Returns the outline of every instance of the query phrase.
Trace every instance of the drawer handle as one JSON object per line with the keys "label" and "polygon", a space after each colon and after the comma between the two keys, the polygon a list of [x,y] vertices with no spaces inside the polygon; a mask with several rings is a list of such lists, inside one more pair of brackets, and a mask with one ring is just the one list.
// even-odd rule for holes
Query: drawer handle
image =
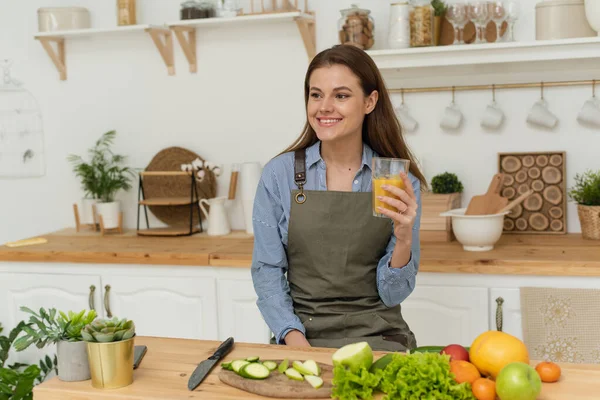
{"label": "drawer handle", "polygon": [[502,331],[503,325],[503,312],[502,305],[504,301],[504,300],[501,296],[496,299],[497,306],[496,313],[496,327],[497,331]]}
{"label": "drawer handle", "polygon": [[108,318],[112,318],[112,314],[110,309],[109,300],[109,294],[111,287],[110,285],[106,285],[105,288],[104,304],[106,313],[106,315]]}
{"label": "drawer handle", "polygon": [[95,285],[91,285],[89,289],[90,289],[88,304],[89,302],[89,309],[91,310],[95,310],[94,303],[94,294],[96,289]]}

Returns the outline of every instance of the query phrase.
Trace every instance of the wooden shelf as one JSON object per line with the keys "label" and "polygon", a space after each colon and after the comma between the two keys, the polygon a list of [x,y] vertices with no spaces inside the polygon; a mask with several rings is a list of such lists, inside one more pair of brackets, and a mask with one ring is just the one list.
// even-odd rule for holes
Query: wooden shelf
{"label": "wooden shelf", "polygon": [[386,79],[387,85],[391,88],[411,87],[411,83],[420,80],[428,86],[460,84],[464,81],[469,84],[475,84],[474,79],[487,79],[485,75],[513,75],[506,78],[515,80],[514,76],[520,74],[530,74],[530,76],[541,76],[545,71],[554,74],[558,72],[572,74],[577,72],[584,73],[600,70],[600,37],[589,37],[587,38],[518,42],[509,42],[413,48],[393,50],[371,50],[367,52],[373,59]]}
{"label": "wooden shelf", "polygon": [[[119,34],[145,32],[149,33],[165,64],[169,75],[175,75],[172,32],[176,36],[189,64],[190,72],[195,73],[197,69],[196,44],[195,35],[197,29],[212,27],[251,24],[263,24],[269,22],[283,22],[288,21],[296,23],[303,41],[309,60],[315,56],[316,50],[314,15],[297,11],[291,12],[254,15],[245,15],[229,18],[213,18],[179,21],[157,26],[143,24],[130,26],[123,26],[112,28],[72,30],[37,33],[34,38],[40,42],[57,69],[61,80],[67,80],[66,53],[65,44],[66,40],[79,39],[100,36]],[[56,50],[52,44],[56,44]]]}
{"label": "wooden shelf", "polygon": [[169,206],[188,205],[192,204],[190,197],[167,197],[163,198],[159,198],[145,199],[139,202],[140,205],[155,206]]}
{"label": "wooden shelf", "polygon": [[[138,230],[137,233],[140,236],[190,236],[190,231],[189,227],[168,227],[166,228],[155,228],[142,230]],[[192,227],[192,234],[200,232],[198,227]]]}

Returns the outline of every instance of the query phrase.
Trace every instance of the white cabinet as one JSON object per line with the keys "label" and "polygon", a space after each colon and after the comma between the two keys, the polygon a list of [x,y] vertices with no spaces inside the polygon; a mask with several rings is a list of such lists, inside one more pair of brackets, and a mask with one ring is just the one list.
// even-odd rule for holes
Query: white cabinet
{"label": "white cabinet", "polygon": [[[5,329],[3,333],[7,335],[21,320],[28,321],[30,314],[20,311],[20,307],[25,306],[37,312],[42,307],[46,309],[53,308],[64,311],[79,311],[94,306],[101,316],[102,310],[100,306],[100,294],[101,280],[99,276],[87,275],[24,273],[0,273],[0,321]],[[49,346],[41,350],[32,345],[27,350],[20,352],[11,351],[11,362],[17,361],[27,363],[36,363],[41,358],[40,354],[55,354],[55,346]]]}
{"label": "white cabinet", "polygon": [[257,297],[251,280],[243,280],[223,279],[218,282],[219,332],[219,339],[224,340],[229,337],[234,337],[237,342],[263,343],[268,344],[271,336],[270,330],[266,324],[256,304]]}
{"label": "white cabinet", "polygon": [[402,304],[402,313],[405,320],[409,325],[416,337],[418,346],[455,344],[460,344],[464,346],[470,346],[473,340],[481,333],[487,330],[489,325],[488,302],[488,288],[437,286],[421,285],[417,284],[415,290]]}
{"label": "white cabinet", "polygon": [[216,282],[214,278],[206,277],[184,277],[144,276],[140,274],[131,276],[111,275],[103,275],[102,279],[105,310],[105,317],[115,316],[135,320],[136,335],[195,339],[218,340],[218,327],[216,293]]}
{"label": "white cabinet", "polygon": [[502,298],[502,331],[517,337],[522,340],[523,339],[522,330],[522,321],[520,301],[520,288],[490,288],[489,310],[490,316],[490,324],[489,328],[492,330],[497,330],[498,328],[496,320],[497,316],[497,299]]}

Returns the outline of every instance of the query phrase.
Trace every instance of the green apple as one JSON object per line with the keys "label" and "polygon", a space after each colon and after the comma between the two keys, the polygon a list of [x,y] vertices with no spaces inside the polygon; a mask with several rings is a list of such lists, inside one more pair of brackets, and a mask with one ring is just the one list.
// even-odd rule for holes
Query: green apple
{"label": "green apple", "polygon": [[373,354],[371,348],[367,342],[359,342],[344,346],[337,350],[332,357],[333,366],[342,366],[347,367],[352,370],[357,370],[363,367],[368,370],[371,366],[373,362]]}
{"label": "green apple", "polygon": [[323,383],[323,379],[317,376],[315,376],[307,375],[306,377],[305,375],[305,380],[312,386],[316,389],[318,389],[322,387],[324,382]]}
{"label": "green apple", "polygon": [[292,365],[293,369],[297,370],[299,372],[303,375],[314,375],[312,371],[310,369],[306,368],[302,362],[298,361],[293,361]]}
{"label": "green apple", "polygon": [[313,376],[320,376],[321,372],[321,369],[317,362],[313,360],[308,360],[303,363],[303,367],[307,370],[311,372]]}
{"label": "green apple", "polygon": [[540,377],[533,367],[523,362],[512,362],[503,367],[496,379],[496,391],[500,400],[535,400],[540,393],[542,385]]}

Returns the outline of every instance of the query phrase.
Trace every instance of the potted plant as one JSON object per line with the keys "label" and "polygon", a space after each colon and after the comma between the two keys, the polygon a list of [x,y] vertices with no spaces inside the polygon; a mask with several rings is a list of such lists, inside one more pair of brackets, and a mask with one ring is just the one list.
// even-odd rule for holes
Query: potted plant
{"label": "potted plant", "polygon": [[420,231],[422,240],[427,241],[454,241],[455,237],[452,230],[452,218],[440,216],[443,212],[458,208],[460,208],[462,199],[463,185],[455,173],[445,172],[433,177],[431,181],[431,191],[423,193],[422,200],[422,210]]}
{"label": "potted plant", "polygon": [[131,179],[134,173],[132,169],[123,165],[127,157],[112,153],[111,146],[116,136],[116,131],[105,132],[89,151],[91,158],[90,162],[86,162],[78,155],[69,155],[68,160],[73,164],[75,173],[82,179],[85,190],[97,200],[96,208],[98,215],[101,216],[104,229],[113,229],[120,226],[120,203],[114,199],[118,190],[131,190]]}
{"label": "potted plant", "polygon": [[446,12],[447,6],[442,0],[431,0],[431,4],[434,9],[434,42],[435,46],[439,45],[441,33],[441,24]]}
{"label": "potted plant", "polygon": [[31,314],[28,325],[23,327],[23,334],[14,343],[14,348],[18,351],[22,351],[34,344],[40,349],[50,343],[57,345],[58,377],[64,381],[80,381],[90,379],[90,374],[85,343],[81,334],[83,327],[93,321],[97,315],[94,310],[87,312],[83,310],[77,313],[70,311],[66,314],[53,308],[48,310],[40,307],[39,314],[26,307],[20,307],[22,311]]}
{"label": "potted plant", "polygon": [[584,174],[575,174],[575,185],[568,193],[569,197],[577,203],[578,216],[580,221],[583,239],[589,239],[600,240],[600,171],[595,172],[588,170]]}
{"label": "potted plant", "polygon": [[133,367],[135,327],[132,320],[114,318],[112,319],[98,319],[87,325],[82,331],[83,338],[87,343],[89,362],[93,388],[111,389],[123,387],[129,385],[133,382]]}

